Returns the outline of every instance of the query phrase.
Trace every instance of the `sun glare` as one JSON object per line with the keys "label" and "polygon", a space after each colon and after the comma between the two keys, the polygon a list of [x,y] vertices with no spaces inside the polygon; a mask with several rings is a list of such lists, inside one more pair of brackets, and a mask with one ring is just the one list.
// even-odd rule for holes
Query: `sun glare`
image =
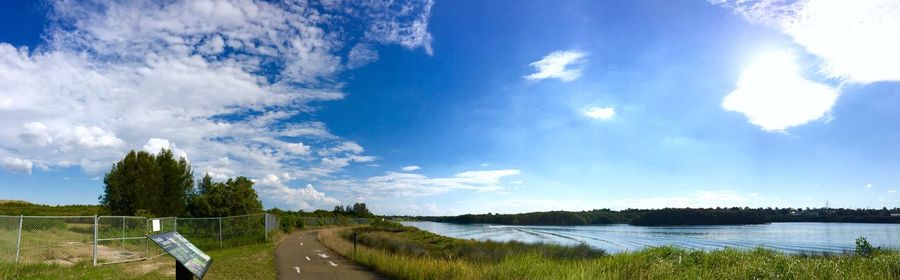
{"label": "sun glare", "polygon": [[724,109],[743,113],[749,118],[750,122],[770,131],[778,131],[821,118],[829,111],[836,101],[838,94],[837,90],[827,85],[813,82],[806,79],[800,75],[794,56],[788,52],[776,51],[762,54],[750,65],[742,71],[736,89],[724,98],[722,105]]}

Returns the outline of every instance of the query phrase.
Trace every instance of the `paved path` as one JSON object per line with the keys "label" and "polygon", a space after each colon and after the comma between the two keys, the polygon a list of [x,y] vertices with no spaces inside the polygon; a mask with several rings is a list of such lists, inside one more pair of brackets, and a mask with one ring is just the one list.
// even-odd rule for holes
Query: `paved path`
{"label": "paved path", "polygon": [[276,247],[275,256],[275,261],[278,279],[388,279],[341,256],[325,247],[316,239],[317,231],[302,231],[290,234]]}

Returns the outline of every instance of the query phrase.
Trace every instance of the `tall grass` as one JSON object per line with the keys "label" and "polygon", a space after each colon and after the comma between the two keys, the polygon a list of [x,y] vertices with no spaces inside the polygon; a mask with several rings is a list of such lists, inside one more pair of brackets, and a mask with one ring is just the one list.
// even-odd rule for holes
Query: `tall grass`
{"label": "tall grass", "polygon": [[[431,238],[415,239],[429,234],[405,231],[392,231],[371,227],[363,231],[389,237],[385,240],[405,240],[410,243],[402,246],[417,246],[428,254],[417,254],[415,250],[396,249],[389,242],[361,244],[354,255],[352,242],[345,238],[348,234],[346,230],[333,229],[320,231],[319,238],[324,245],[364,265],[371,267],[392,278],[405,279],[900,279],[900,252],[878,252],[868,257],[849,255],[823,255],[811,256],[791,255],[763,249],[746,251],[729,249],[706,252],[664,247],[610,255],[577,257],[570,255],[564,258],[550,256],[535,250],[516,251],[512,254],[499,253],[502,257],[496,260],[482,260],[465,257],[451,258],[429,251]],[[481,242],[454,239],[440,242],[459,242],[473,246],[484,246],[484,250],[497,250],[496,244]]]}

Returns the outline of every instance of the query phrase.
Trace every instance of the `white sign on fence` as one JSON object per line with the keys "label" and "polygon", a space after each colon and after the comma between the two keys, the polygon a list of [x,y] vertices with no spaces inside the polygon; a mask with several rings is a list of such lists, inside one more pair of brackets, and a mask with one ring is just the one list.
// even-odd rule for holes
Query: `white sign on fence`
{"label": "white sign on fence", "polygon": [[152,219],[152,232],[160,231],[160,220],[158,219]]}

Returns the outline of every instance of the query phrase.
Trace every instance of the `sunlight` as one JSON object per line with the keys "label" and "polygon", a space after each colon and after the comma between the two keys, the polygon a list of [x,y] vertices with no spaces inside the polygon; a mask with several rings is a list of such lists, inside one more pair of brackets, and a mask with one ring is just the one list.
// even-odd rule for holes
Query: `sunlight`
{"label": "sunlight", "polygon": [[777,51],[761,55],[749,66],[742,71],[736,89],[724,98],[722,105],[725,110],[743,113],[749,118],[750,122],[768,131],[779,131],[790,127],[800,125],[821,118],[829,111],[836,101],[838,94],[837,90],[829,86],[807,80],[798,74],[798,67],[795,63],[793,55],[786,52]]}

